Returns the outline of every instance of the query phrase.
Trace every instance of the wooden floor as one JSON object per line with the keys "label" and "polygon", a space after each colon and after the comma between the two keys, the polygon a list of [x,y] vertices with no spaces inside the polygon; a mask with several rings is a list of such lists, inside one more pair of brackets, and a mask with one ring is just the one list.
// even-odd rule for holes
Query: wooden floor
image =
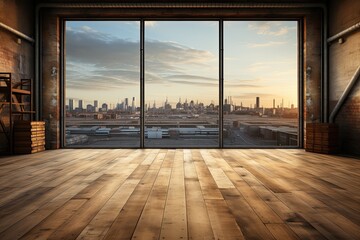
{"label": "wooden floor", "polygon": [[74,150],[64,149],[28,155],[0,158],[0,239],[67,239],[140,239],[262,239],[266,240],[277,239],[289,240],[294,239],[360,239],[360,160],[349,158],[308,153],[302,150],[160,150],[156,149],[136,150]]}

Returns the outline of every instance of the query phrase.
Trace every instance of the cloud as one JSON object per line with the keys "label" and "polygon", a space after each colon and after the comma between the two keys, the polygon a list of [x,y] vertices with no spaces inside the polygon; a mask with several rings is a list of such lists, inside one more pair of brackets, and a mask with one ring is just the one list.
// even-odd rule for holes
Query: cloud
{"label": "cloud", "polygon": [[263,35],[280,36],[285,35],[289,32],[290,28],[286,26],[282,26],[284,25],[280,22],[278,21],[257,21],[255,22],[251,22],[248,26],[249,29],[254,30],[258,33],[256,34]]}
{"label": "cloud", "polygon": [[145,26],[148,27],[153,27],[157,25],[157,22],[155,21],[145,21]]}
{"label": "cloud", "polygon": [[239,83],[237,84],[231,83],[233,84],[227,84],[223,87],[228,88],[258,88],[262,86],[251,84],[243,84]]}
{"label": "cloud", "polygon": [[201,80],[214,81],[218,81],[218,78],[213,78],[201,76],[193,75],[188,75],[182,74],[184,75],[171,75],[167,77],[166,78],[170,80],[175,79],[181,79],[186,80],[184,79],[193,80]]}
{"label": "cloud", "polygon": [[[132,41],[128,39],[121,39],[95,30],[87,26],[83,26],[77,29],[67,28],[66,37],[66,69],[67,87],[77,89],[106,89],[121,88],[139,83],[140,75],[140,43],[137,41]],[[208,77],[186,74],[189,69],[198,68],[212,68],[210,62],[217,59],[211,52],[192,48],[183,45],[175,42],[169,42],[150,40],[146,40],[146,51],[145,74],[147,83],[166,84],[173,80],[214,80]],[[184,81],[184,84],[191,84]]]}
{"label": "cloud", "polygon": [[256,97],[260,97],[260,101],[262,97],[263,98],[271,98],[271,99],[275,98],[279,98],[280,97],[275,94],[263,93],[258,92],[256,93],[241,93],[237,95],[231,96],[235,99],[254,99],[254,101]]}
{"label": "cloud", "polygon": [[286,44],[286,42],[279,42],[269,41],[271,42],[263,43],[249,43],[247,46],[251,48],[256,48],[267,47],[271,47],[275,46],[282,45]]}
{"label": "cloud", "polygon": [[146,61],[153,63],[160,63],[166,65],[178,66],[181,65],[191,65],[206,66],[210,62],[216,59],[216,58],[210,51],[200,50],[188,47],[175,42],[166,41],[168,42],[153,40],[147,40],[145,46]]}
{"label": "cloud", "polygon": [[208,82],[204,82],[188,81],[179,81],[175,80],[177,81],[172,81],[172,83],[182,84],[187,85],[193,86],[210,87],[214,87],[218,88],[218,83]]}

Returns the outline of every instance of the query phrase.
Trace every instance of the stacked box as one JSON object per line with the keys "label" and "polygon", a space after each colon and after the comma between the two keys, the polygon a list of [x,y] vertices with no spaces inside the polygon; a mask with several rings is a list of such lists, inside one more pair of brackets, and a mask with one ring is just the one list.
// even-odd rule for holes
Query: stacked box
{"label": "stacked box", "polygon": [[306,137],[305,150],[311,152],[330,154],[331,153],[336,153],[338,150],[338,128],[336,124],[324,123],[306,123]]}
{"label": "stacked box", "polygon": [[14,142],[14,154],[28,154],[43,151],[45,150],[45,122],[41,121],[15,121],[13,126]]}

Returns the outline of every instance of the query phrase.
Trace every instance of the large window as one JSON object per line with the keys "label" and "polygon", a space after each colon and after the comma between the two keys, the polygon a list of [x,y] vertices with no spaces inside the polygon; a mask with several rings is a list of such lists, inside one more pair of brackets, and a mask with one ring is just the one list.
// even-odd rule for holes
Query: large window
{"label": "large window", "polygon": [[65,145],[73,147],[140,147],[140,123],[139,119],[140,113],[140,64],[139,60],[140,24],[136,21],[66,21],[66,28],[65,50],[66,62],[65,102],[66,106],[65,127]]}
{"label": "large window", "polygon": [[224,21],[224,103],[223,107],[224,117],[224,146],[232,147],[243,146],[255,147],[262,146],[298,146],[298,141],[298,81],[297,77],[298,71],[297,54],[298,50],[297,35],[297,21]]}
{"label": "large window", "polygon": [[214,147],[218,146],[219,92],[218,63],[219,33],[219,23],[203,21],[159,21],[155,22],[145,22],[145,147]]}
{"label": "large window", "polygon": [[231,21],[225,20],[203,21],[154,21],[141,20],[137,21],[65,21],[65,43],[64,120],[64,146],[69,147],[93,147],[104,148],[153,147],[158,148],[199,147],[269,147],[298,146],[299,121],[298,92],[298,32],[297,21]]}

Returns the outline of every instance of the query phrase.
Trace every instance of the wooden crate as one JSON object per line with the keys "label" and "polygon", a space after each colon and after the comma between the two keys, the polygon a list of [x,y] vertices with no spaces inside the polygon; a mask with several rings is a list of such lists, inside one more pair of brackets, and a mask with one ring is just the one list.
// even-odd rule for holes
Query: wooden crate
{"label": "wooden crate", "polygon": [[45,150],[45,122],[41,121],[15,121],[13,126],[14,142],[14,154],[26,154],[38,152]]}
{"label": "wooden crate", "polygon": [[338,152],[338,127],[336,124],[324,123],[307,123],[306,126],[305,150],[310,152],[323,153],[327,154],[334,153]]}

